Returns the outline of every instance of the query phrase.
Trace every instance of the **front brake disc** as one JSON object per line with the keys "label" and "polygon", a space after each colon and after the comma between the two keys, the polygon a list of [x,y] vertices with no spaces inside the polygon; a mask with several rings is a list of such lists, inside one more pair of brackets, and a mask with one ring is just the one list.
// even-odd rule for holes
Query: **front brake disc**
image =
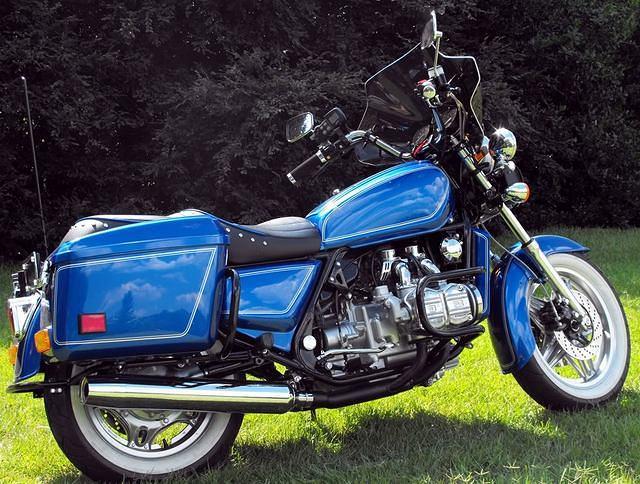
{"label": "front brake disc", "polygon": [[568,355],[579,360],[587,360],[599,355],[603,336],[603,330],[600,316],[593,302],[585,295],[574,289],[573,292],[580,303],[585,310],[586,314],[582,322],[583,332],[585,328],[591,329],[590,340],[585,344],[567,336],[566,330],[562,330],[554,331],[554,334],[559,344]]}

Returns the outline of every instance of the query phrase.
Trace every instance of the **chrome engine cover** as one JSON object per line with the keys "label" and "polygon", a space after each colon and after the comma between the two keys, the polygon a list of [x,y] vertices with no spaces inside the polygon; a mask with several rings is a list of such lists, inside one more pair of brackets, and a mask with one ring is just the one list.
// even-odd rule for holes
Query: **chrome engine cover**
{"label": "chrome engine cover", "polygon": [[424,312],[428,324],[433,327],[439,329],[448,326],[458,326],[472,323],[483,310],[483,303],[481,295],[478,289],[472,284],[449,283],[442,285],[439,289],[424,288]]}

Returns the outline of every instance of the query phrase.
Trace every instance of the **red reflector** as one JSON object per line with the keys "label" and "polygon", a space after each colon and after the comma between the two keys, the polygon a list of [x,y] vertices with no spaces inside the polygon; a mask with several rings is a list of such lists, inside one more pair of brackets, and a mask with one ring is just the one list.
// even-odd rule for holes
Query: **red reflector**
{"label": "red reflector", "polygon": [[101,333],[106,332],[106,317],[104,313],[98,313],[94,314],[81,314],[79,317],[79,330],[80,334],[97,333]]}

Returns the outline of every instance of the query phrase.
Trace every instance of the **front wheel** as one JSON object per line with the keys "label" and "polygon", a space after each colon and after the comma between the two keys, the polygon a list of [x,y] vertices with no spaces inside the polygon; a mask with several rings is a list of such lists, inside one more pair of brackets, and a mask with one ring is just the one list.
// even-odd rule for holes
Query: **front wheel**
{"label": "front wheel", "polygon": [[549,285],[531,284],[527,301],[531,326],[536,342],[536,348],[530,362],[513,374],[521,387],[536,401],[549,409],[564,410],[588,408],[605,403],[617,397],[624,383],[629,368],[630,344],[628,325],[624,311],[615,291],[602,273],[584,257],[570,254],[555,254],[548,257],[551,263],[582,305],[587,315],[581,324],[553,330],[545,319],[549,318],[549,302],[554,293]]}
{"label": "front wheel", "polygon": [[120,482],[133,479],[162,479],[173,475],[204,470],[210,467],[218,467],[226,458],[239,430],[243,418],[241,414],[165,411],[110,409],[84,405],[80,399],[79,386],[72,386],[63,393],[45,393],[45,407],[49,425],[58,444],[70,461],[87,476],[99,482]]}

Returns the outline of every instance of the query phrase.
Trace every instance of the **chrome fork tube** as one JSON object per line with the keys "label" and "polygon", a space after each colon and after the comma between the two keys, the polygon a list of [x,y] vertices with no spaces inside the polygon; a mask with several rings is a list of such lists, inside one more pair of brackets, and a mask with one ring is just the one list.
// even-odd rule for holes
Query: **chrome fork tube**
{"label": "chrome fork tube", "polygon": [[[540,247],[536,240],[531,238],[509,207],[503,203],[500,210],[500,214],[505,223],[522,244],[525,249],[538,264],[547,277],[549,281],[554,288],[568,303],[572,309],[580,315],[584,317],[584,310],[573,293],[566,285],[558,273],[552,265]],[[494,187],[493,186],[482,171],[477,171],[473,158],[469,152],[465,147],[460,146],[458,150],[458,155],[472,173],[475,173],[475,178],[486,191]]]}

